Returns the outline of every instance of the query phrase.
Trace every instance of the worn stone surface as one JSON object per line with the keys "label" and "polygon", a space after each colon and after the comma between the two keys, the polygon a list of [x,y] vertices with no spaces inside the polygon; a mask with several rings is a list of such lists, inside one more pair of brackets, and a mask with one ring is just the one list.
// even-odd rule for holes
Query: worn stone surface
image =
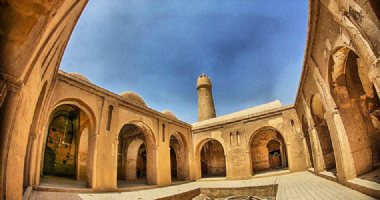
{"label": "worn stone surface", "polygon": [[[282,167],[286,167],[292,172],[305,170],[314,166],[314,172],[380,199],[380,188],[378,183],[361,179],[376,180],[377,168],[380,161],[380,22],[380,5],[378,0],[309,0],[308,32],[302,73],[295,104],[283,107],[279,102],[273,102],[216,118],[210,78],[205,75],[200,76],[197,82],[199,122],[190,125],[177,119],[171,111],[159,112],[149,108],[140,96],[132,92],[117,95],[91,83],[86,77],[77,73],[70,74],[57,70],[72,31],[87,2],[86,0],[70,1],[47,1],[35,0],[26,2],[13,0],[5,0],[0,3],[0,179],[0,199],[21,199],[24,189],[41,186],[41,172],[58,172],[86,184],[87,189],[93,191],[113,191],[118,189],[118,170],[128,169],[128,156],[121,153],[128,152],[128,145],[119,151],[123,139],[119,138],[123,125],[133,125],[140,129],[146,152],[136,150],[129,166],[144,168],[145,164],[140,161],[146,159],[147,183],[159,186],[169,185],[177,179],[194,180],[201,177],[201,151],[208,141],[217,141],[222,146],[213,150],[215,154],[210,163],[218,169],[225,167],[226,179],[248,179],[260,170],[273,168],[280,158]],[[298,191],[305,191],[315,198],[326,199],[366,198],[355,194],[340,186],[337,193],[322,189],[336,188],[328,182],[312,179],[291,183],[299,178],[295,177],[279,186],[279,198],[307,198]],[[75,125],[70,143],[59,141],[70,134],[62,129],[54,134],[50,126],[56,109],[64,105],[76,106],[80,111],[79,125]],[[252,148],[256,134],[272,131],[279,133],[280,157],[272,157],[278,145],[265,139],[258,143],[259,150]],[[119,173],[120,180],[126,178],[128,173]],[[55,193],[55,200],[65,194]],[[49,133],[53,143],[47,144]],[[338,193],[346,198],[333,196]],[[45,163],[44,156],[51,161]],[[334,170],[334,174],[324,170]],[[47,147],[54,150],[46,152]],[[173,135],[176,141],[171,143]]]}
{"label": "worn stone surface", "polygon": [[338,199],[345,200],[368,200],[375,199],[351,189],[350,189],[339,184],[314,175],[308,172],[302,172],[300,173],[294,173],[287,175],[273,177],[250,179],[252,180],[226,181],[211,181],[190,183],[167,187],[130,192],[114,193],[94,193],[88,194],[43,192],[41,191],[32,191],[31,200],[38,199],[42,200],[54,198],[57,199],[114,199],[152,199],[165,197],[175,195],[200,188],[234,188],[254,186],[261,186],[273,184],[278,184],[277,199],[282,200],[293,199],[334,200]]}

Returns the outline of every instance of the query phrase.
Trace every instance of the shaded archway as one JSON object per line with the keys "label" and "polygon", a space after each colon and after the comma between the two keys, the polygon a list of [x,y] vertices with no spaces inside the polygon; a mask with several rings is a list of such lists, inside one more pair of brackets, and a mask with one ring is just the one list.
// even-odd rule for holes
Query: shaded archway
{"label": "shaded archway", "polygon": [[331,138],[330,131],[329,131],[327,123],[324,117],[326,111],[323,105],[319,94],[316,94],[312,96],[310,105],[312,117],[314,122],[314,124],[318,137],[322,152],[325,168],[325,169],[334,173],[335,175],[336,171],[336,165],[334,151]]}
{"label": "shaded archway", "polygon": [[369,65],[353,51],[347,47],[343,47],[334,53],[331,58],[329,75],[331,92],[338,109],[344,125],[350,145],[351,151],[355,166],[356,175],[359,176],[367,173],[373,170],[375,166],[380,160],[380,101],[373,84],[368,77]]}
{"label": "shaded archway", "polygon": [[155,184],[156,179],[155,174],[156,174],[155,161],[155,141],[152,133],[148,127],[140,121],[135,123],[131,123],[124,125],[120,131],[118,138],[119,143],[118,146],[117,177],[118,187],[126,187],[134,185],[145,184]]}
{"label": "shaded archway", "polygon": [[380,1],[376,0],[369,0],[371,6],[374,12],[378,19],[379,21],[380,19]]}
{"label": "shaded archway", "polygon": [[309,160],[311,168],[312,167],[314,167],[313,155],[312,154],[311,140],[309,132],[309,126],[306,118],[304,117],[306,116],[302,116],[302,130],[304,134],[304,138],[306,145],[308,153],[308,155],[307,153]]}
{"label": "shaded archway", "polygon": [[171,174],[171,178],[172,182],[175,181],[181,181],[188,180],[189,178],[189,173],[188,150],[188,145],[184,136],[179,132],[174,132],[170,137],[170,158]]}
{"label": "shaded archway", "polygon": [[265,127],[258,130],[251,136],[250,143],[250,151],[252,166],[252,173],[270,170],[286,168],[287,166],[287,156],[286,151],[285,142],[281,134],[276,130],[270,127]]}
{"label": "shaded archway", "polygon": [[176,152],[172,146],[170,148],[170,165],[171,177],[171,181],[174,182],[178,180],[178,173],[179,169],[177,163],[177,161],[178,157]]}
{"label": "shaded archway", "polygon": [[214,139],[210,139],[202,145],[202,147],[200,153],[201,176],[202,178],[206,177],[225,176],[226,176],[226,165],[224,149],[221,143],[218,141]]}
{"label": "shaded archway", "polygon": [[[89,146],[89,133],[91,133],[92,128],[89,116],[77,106],[69,104],[62,104],[55,108],[51,115],[48,127],[43,154],[41,176],[42,174],[41,183],[42,184],[51,182],[61,184],[68,184],[72,183],[73,187],[91,187],[91,180],[92,176],[90,174],[91,170],[88,170],[90,160],[91,159],[87,159]],[[74,180],[82,181],[74,184]],[[63,179],[73,180],[69,181]]]}

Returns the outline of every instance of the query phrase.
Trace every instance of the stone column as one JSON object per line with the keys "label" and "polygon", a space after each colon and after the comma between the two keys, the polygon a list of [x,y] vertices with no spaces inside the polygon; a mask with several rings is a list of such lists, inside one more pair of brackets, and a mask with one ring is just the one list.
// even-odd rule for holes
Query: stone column
{"label": "stone column", "polygon": [[314,167],[315,172],[320,172],[325,170],[325,166],[323,156],[322,150],[316,128],[314,127],[314,123],[310,109],[307,103],[306,102],[304,95],[302,94],[301,98],[307,119],[308,126],[310,127],[308,131],[310,136],[312,153],[312,158],[310,159],[313,159]]}
{"label": "stone column", "polygon": [[[114,143],[112,145],[111,155],[113,159],[113,168],[114,170],[111,177],[113,177],[113,183],[111,187],[116,188],[118,188],[118,155],[119,151],[118,153],[119,139],[118,134],[116,134],[116,137],[114,139]],[[97,176],[96,178],[98,178]]]}
{"label": "stone column", "polygon": [[309,128],[310,140],[311,140],[312,156],[314,167],[315,172],[321,172],[325,170],[325,166],[324,162],[322,149],[320,143],[317,131],[315,127],[311,127],[313,128]]}
{"label": "stone column", "polygon": [[337,171],[337,176],[338,180],[344,182],[348,180],[352,179],[356,177],[355,167],[348,138],[345,130],[343,122],[341,118],[337,109],[333,109],[327,111],[324,116],[328,125],[334,151],[336,165]]}
{"label": "stone column", "polygon": [[331,138],[334,151],[336,165],[337,171],[337,177],[339,181],[344,182],[351,179],[355,178],[356,176],[355,168],[350,146],[345,128],[337,107],[327,86],[319,71],[318,67],[315,64],[313,74],[315,83],[319,92],[321,96],[322,103],[326,111],[324,117],[327,123]]}
{"label": "stone column", "polygon": [[34,187],[35,183],[34,176],[35,178],[36,168],[36,162],[38,162],[37,153],[38,149],[37,148],[37,134],[35,133],[30,133],[30,143],[31,141],[30,145],[31,145],[29,150],[30,150],[29,170],[29,185]]}

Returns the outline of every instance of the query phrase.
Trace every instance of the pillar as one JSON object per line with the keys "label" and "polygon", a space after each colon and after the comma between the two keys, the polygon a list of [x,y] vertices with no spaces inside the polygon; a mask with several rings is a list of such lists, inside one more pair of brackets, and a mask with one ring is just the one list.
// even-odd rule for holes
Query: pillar
{"label": "pillar", "polygon": [[337,109],[327,110],[324,116],[328,125],[334,151],[336,165],[337,171],[337,177],[339,181],[345,182],[352,179],[356,177],[355,167],[348,138],[345,130],[343,122],[341,118]]}
{"label": "pillar", "polygon": [[325,170],[325,166],[324,162],[322,149],[320,143],[317,131],[315,127],[313,127],[309,129],[309,133],[311,142],[312,156],[314,167],[315,172],[321,172]]}

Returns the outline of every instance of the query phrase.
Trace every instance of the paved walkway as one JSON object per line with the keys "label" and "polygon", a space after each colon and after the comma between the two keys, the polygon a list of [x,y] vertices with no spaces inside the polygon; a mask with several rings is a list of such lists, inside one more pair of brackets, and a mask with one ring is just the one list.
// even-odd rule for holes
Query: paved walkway
{"label": "paved walkway", "polygon": [[33,200],[37,199],[46,200],[75,199],[93,200],[126,199],[153,199],[181,193],[201,187],[239,187],[256,186],[272,184],[279,184],[277,199],[282,200],[308,199],[313,200],[362,200],[373,199],[373,198],[329,180],[317,176],[309,172],[300,172],[290,174],[270,177],[256,178],[248,180],[230,181],[204,181],[194,182],[173,186],[137,191],[117,193],[86,193],[82,194],[33,191],[30,197]]}

